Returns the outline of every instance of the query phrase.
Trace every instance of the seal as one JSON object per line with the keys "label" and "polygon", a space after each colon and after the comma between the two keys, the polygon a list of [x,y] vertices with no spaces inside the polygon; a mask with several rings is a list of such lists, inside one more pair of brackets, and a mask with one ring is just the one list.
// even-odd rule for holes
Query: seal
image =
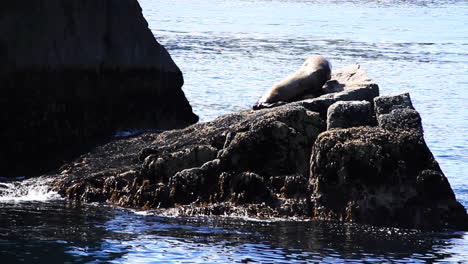
{"label": "seal", "polygon": [[320,94],[323,86],[331,77],[331,63],[322,56],[310,56],[303,64],[301,68],[273,86],[268,90],[264,94],[253,107],[254,110],[265,108],[268,108],[284,104],[298,99],[305,94],[312,94],[316,96]]}

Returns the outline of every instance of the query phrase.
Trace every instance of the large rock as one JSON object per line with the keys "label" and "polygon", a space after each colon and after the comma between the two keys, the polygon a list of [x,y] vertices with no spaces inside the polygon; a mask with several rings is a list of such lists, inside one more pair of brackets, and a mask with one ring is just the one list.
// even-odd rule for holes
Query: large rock
{"label": "large rock", "polygon": [[312,199],[314,203],[313,217],[317,219],[346,221],[370,224],[423,229],[440,229],[452,227],[468,229],[468,218],[465,208],[455,200],[455,196],[446,178],[425,143],[420,132],[413,130],[401,130],[397,132],[371,127],[362,127],[327,131],[321,134],[314,144],[311,160],[310,183],[313,189]]}
{"label": "large rock", "polygon": [[389,130],[398,130],[402,129],[406,130],[410,129],[414,129],[422,133],[423,131],[421,118],[419,114],[414,108],[411,101],[410,97],[408,93],[399,94],[382,96],[374,98],[375,112],[377,119],[379,127]]}
{"label": "large rock", "polygon": [[[368,81],[359,84],[353,76],[361,76],[359,67],[352,67],[356,73],[349,72],[333,85],[340,85],[334,92],[318,97],[258,111],[245,111],[222,116],[211,122],[192,125],[184,129],[142,135],[109,143],[62,167],[56,176],[54,187],[59,193],[71,200],[89,202],[101,202],[153,210],[159,215],[221,215],[262,217],[297,217],[427,229],[468,229],[468,216],[465,209],[457,202],[450,186],[424,141],[422,131],[406,127],[404,119],[400,127],[383,128],[368,122],[372,102],[378,92],[377,86]],[[333,105],[344,106],[337,116],[343,126],[360,126],[346,129],[337,128],[327,131],[322,113],[335,112],[336,107],[328,107],[339,98],[345,98]],[[383,99],[394,102],[384,107],[390,111],[408,109],[397,105],[397,98]],[[345,120],[347,112],[353,113],[348,117],[367,123]],[[375,110],[383,109],[381,102],[377,102]]]}
{"label": "large rock", "polygon": [[[60,178],[56,183],[58,190],[69,198],[84,201],[105,201],[125,206],[135,206],[152,208],[177,204],[224,202],[243,204],[255,201],[273,203],[275,196],[272,192],[280,192],[286,181],[289,181],[289,189],[293,190],[295,183],[306,184],[308,172],[311,147],[318,134],[325,129],[325,123],[319,114],[298,106],[285,105],[277,108],[257,111],[249,111],[223,116],[209,123],[197,124],[181,130],[168,131],[157,135],[152,143],[147,141],[148,146],[132,156],[134,161],[138,156],[139,163],[128,162],[126,166],[103,167],[100,155],[83,156],[78,162],[63,167],[60,172]],[[292,174],[304,179],[303,181],[287,179]],[[103,148],[102,152],[116,148],[109,146]],[[94,167],[94,172],[89,171],[89,167]],[[110,152],[109,158],[116,154]]]}
{"label": "large rock", "polygon": [[414,109],[410,98],[409,93],[404,93],[400,94],[396,94],[388,95],[381,96],[374,98],[375,110],[377,115],[389,114],[390,113],[394,110],[399,109]]}
{"label": "large rock", "polygon": [[181,89],[183,82],[182,74],[165,49],[157,43],[144,18],[137,0],[68,1],[64,0],[23,0],[0,3],[0,85],[2,92],[0,99],[1,144],[0,149],[0,170],[3,175],[10,173],[15,175],[43,171],[52,167],[63,159],[62,154],[72,152],[73,148],[85,146],[99,139],[110,137],[119,129],[158,129],[181,128],[194,123],[198,120]]}

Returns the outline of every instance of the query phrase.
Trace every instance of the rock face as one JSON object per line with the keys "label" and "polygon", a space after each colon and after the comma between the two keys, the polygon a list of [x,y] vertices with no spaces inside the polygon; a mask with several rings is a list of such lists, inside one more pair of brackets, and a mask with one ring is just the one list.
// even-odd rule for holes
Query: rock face
{"label": "rock face", "polygon": [[[266,217],[301,217],[326,220],[345,221],[377,225],[427,229],[468,229],[468,216],[464,207],[457,202],[448,182],[424,141],[422,131],[412,123],[415,119],[401,119],[400,122],[412,124],[395,126],[391,123],[376,121],[379,117],[401,110],[414,110],[402,99],[409,98],[405,94],[378,98],[378,86],[370,80],[357,65],[334,73],[326,88],[329,94],[268,109],[241,112],[222,116],[213,121],[159,134],[149,134],[113,142],[63,167],[58,174],[53,187],[64,196],[75,201],[98,202],[149,209],[163,215],[220,215]],[[327,131],[325,119],[328,111],[329,122],[344,124],[342,129],[332,125],[333,129]],[[111,166],[103,166],[103,158],[110,161]],[[144,147],[138,153],[135,142]],[[128,154],[123,160],[117,153]],[[346,119],[361,120],[355,124]]]}
{"label": "rock face", "polygon": [[181,128],[194,123],[198,120],[181,89],[183,82],[182,74],[165,49],[157,43],[144,18],[137,0],[114,1],[110,0],[94,1],[37,0],[33,1],[13,1],[1,4],[0,13],[0,85],[2,93],[0,100],[1,142],[0,151],[0,169],[3,174],[21,175],[48,169],[61,160],[61,153],[68,152],[74,147],[86,145],[99,139],[110,137],[119,129],[158,129]]}
{"label": "rock face", "polygon": [[362,127],[329,131],[321,134],[315,143],[311,157],[310,185],[313,186],[314,216],[320,219],[342,220],[376,225],[397,226],[427,229],[440,229],[453,225],[465,226],[467,221],[465,208],[455,200],[455,196],[446,178],[443,174],[423,140],[419,131],[411,130],[401,130],[396,133],[376,127]]}

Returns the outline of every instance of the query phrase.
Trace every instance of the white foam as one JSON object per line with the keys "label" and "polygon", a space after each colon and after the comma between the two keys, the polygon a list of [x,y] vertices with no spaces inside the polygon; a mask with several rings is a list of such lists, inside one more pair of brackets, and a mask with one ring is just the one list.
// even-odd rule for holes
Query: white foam
{"label": "white foam", "polygon": [[45,201],[49,200],[60,199],[60,197],[57,192],[52,191],[50,185],[54,178],[37,177],[19,181],[5,182],[0,182],[0,202],[11,202],[34,201]]}

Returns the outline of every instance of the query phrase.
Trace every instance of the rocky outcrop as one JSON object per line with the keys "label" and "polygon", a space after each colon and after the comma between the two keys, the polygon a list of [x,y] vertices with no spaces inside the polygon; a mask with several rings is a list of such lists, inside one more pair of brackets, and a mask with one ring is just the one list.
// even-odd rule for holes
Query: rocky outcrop
{"label": "rocky outcrop", "polygon": [[[165,132],[158,135],[155,140],[137,154],[139,162],[124,170],[120,165],[116,168],[106,168],[100,171],[82,173],[84,169],[100,162],[93,162],[93,156],[87,159],[87,164],[83,166],[70,165],[61,169],[62,179],[58,181],[59,189],[70,198],[86,201],[94,201],[94,193],[99,193],[102,200],[125,206],[152,207],[160,203],[170,206],[176,204],[188,204],[194,202],[223,201],[273,201],[272,192],[266,192],[270,180],[281,189],[283,179],[282,175],[307,175],[309,168],[310,147],[319,133],[325,129],[325,123],[318,114],[299,106],[286,105],[274,110],[249,111],[223,116],[209,123],[197,124],[184,129]],[[141,193],[146,199],[135,198],[136,193]],[[166,198],[159,200],[153,198],[164,194]],[[96,189],[95,192],[84,191],[89,188]],[[264,189],[263,194],[257,191]],[[266,199],[267,193],[271,199]]]}
{"label": "rocky outcrop", "polygon": [[404,129],[402,130],[415,129],[418,131],[423,132],[421,120],[419,113],[413,108],[410,97],[408,93],[403,93],[405,94],[382,96],[374,99],[374,104],[376,107],[376,115],[379,126],[385,129],[390,130],[397,130]]}
{"label": "rocky outcrop", "polygon": [[0,85],[2,92],[0,99],[1,144],[0,149],[0,169],[3,174],[22,175],[32,172],[44,171],[61,162],[64,153],[70,153],[72,149],[82,147],[101,139],[111,137],[118,129],[158,129],[181,128],[197,122],[198,117],[194,114],[181,88],[183,81],[182,74],[165,49],[157,43],[144,18],[137,0],[68,1],[60,0],[38,0],[34,1],[12,1],[0,4]]}
{"label": "rocky outcrop", "polygon": [[[138,153],[135,148],[128,149],[128,158],[110,167],[103,167],[99,153],[125,145],[128,139],[112,143],[62,168],[53,186],[64,196],[75,201],[98,202],[149,209],[163,215],[220,215],[266,217],[297,217],[424,229],[468,229],[468,216],[465,209],[457,202],[448,182],[425,143],[422,132],[412,118],[399,120],[407,125],[381,121],[381,117],[402,110],[415,110],[406,102],[407,94],[378,97],[378,86],[370,80],[357,65],[334,73],[322,96],[267,109],[240,112],[222,116],[211,122],[193,125],[185,129],[169,131],[159,134],[145,134],[136,139],[144,147]],[[119,160],[118,156],[110,152],[106,159]]]}
{"label": "rocky outcrop", "polygon": [[376,127],[361,127],[328,131],[321,134],[314,145],[311,157],[310,185],[313,189],[314,210],[313,214],[315,218],[327,220],[340,220],[377,225],[394,226],[429,229],[439,229],[450,226],[466,226],[466,209],[455,200],[455,196],[449,184],[429,150],[419,132],[415,130],[402,130],[395,132]]}

